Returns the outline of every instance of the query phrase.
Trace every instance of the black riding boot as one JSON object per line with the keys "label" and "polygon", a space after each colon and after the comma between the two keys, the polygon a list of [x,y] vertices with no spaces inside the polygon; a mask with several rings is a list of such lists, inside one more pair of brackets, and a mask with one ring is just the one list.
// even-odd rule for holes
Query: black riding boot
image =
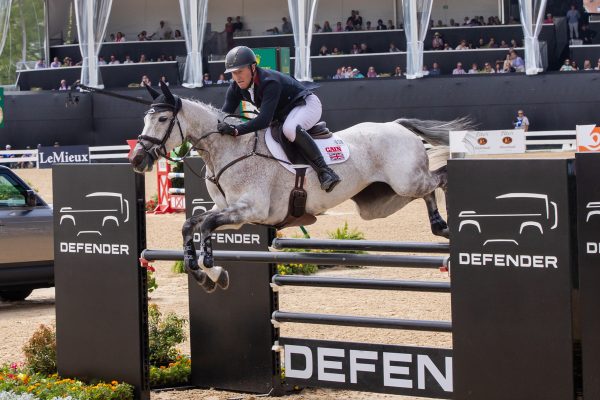
{"label": "black riding boot", "polygon": [[328,166],[322,156],[318,147],[310,135],[298,125],[296,129],[296,138],[293,143],[316,171],[321,185],[321,188],[327,192],[331,192],[333,189],[341,180],[337,174]]}

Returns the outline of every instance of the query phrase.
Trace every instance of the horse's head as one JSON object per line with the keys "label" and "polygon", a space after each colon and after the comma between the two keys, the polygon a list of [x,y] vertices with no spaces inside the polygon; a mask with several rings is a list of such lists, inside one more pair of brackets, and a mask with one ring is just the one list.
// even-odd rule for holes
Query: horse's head
{"label": "horse's head", "polygon": [[142,133],[138,138],[138,142],[131,154],[129,161],[137,172],[145,172],[151,170],[154,163],[158,158],[168,156],[171,151],[182,144],[185,139],[185,136],[182,131],[177,116],[182,106],[182,102],[180,98],[172,94],[168,87],[161,80],[160,85],[162,94],[150,87],[146,86],[154,101],[151,105],[144,118],[144,128]]}

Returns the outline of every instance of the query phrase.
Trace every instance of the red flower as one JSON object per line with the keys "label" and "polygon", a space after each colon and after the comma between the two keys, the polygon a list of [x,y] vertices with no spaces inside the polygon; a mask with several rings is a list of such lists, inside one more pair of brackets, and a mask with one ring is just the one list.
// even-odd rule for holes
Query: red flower
{"label": "red flower", "polygon": [[155,272],[155,268],[153,266],[149,265],[148,264],[147,270],[151,272]]}

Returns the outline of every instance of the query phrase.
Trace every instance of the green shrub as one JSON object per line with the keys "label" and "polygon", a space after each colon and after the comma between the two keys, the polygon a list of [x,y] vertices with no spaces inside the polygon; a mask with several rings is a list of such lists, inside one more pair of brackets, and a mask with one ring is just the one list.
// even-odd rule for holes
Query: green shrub
{"label": "green shrub", "polygon": [[26,359],[26,363],[29,369],[34,373],[49,375],[56,373],[57,369],[56,364],[56,333],[51,327],[41,324],[29,340],[22,349]]}
{"label": "green shrub", "polygon": [[345,221],[344,226],[339,228],[332,232],[328,232],[329,239],[353,240],[364,240],[365,238],[364,233],[357,230],[356,228],[351,230],[349,229],[347,221]]}
{"label": "green shrub", "polygon": [[182,343],[185,339],[184,327],[187,322],[185,318],[180,318],[174,313],[169,313],[163,318],[162,314],[156,304],[152,304],[148,306],[149,332],[149,343],[150,351],[149,358],[150,364],[158,367],[165,366],[176,361],[180,354],[175,346]]}
{"label": "green shrub", "polygon": [[318,269],[317,265],[313,264],[277,264],[277,273],[281,275],[297,275],[301,274],[304,275],[308,275],[316,273]]}
{"label": "green shrub", "polygon": [[191,372],[191,361],[188,357],[181,356],[174,362],[170,363],[166,366],[150,366],[150,386],[154,388],[159,387],[173,386],[188,383]]}
{"label": "green shrub", "polygon": [[182,260],[177,260],[173,265],[171,270],[175,273],[183,273],[187,272],[185,270],[184,264]]}

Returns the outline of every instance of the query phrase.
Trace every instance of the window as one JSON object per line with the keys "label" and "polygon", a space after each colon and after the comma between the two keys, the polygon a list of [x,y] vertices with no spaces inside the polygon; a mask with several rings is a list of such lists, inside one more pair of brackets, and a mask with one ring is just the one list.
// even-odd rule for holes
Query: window
{"label": "window", "polygon": [[22,206],[26,205],[25,189],[17,182],[9,176],[7,175],[0,174],[0,207],[15,207]]}

